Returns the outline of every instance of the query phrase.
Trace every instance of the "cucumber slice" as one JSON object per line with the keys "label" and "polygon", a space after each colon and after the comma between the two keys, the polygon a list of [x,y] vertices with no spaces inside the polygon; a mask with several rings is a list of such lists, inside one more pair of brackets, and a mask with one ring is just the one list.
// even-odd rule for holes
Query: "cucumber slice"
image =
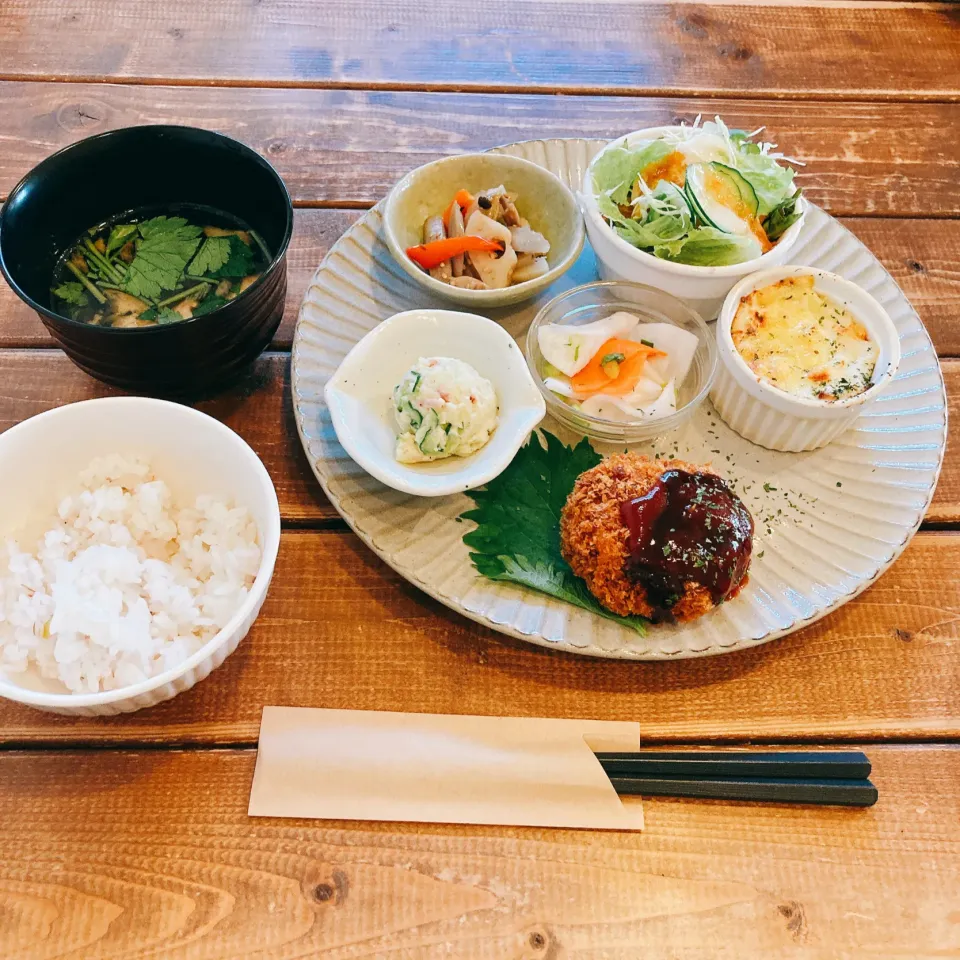
{"label": "cucumber slice", "polygon": [[698,224],[716,227],[717,225],[707,216],[698,198],[698,193],[704,193],[703,180],[703,165],[698,164],[690,166],[687,170],[683,194],[693,218]]}
{"label": "cucumber slice", "polygon": [[725,233],[736,235],[750,234],[750,210],[758,207],[756,195],[750,190],[747,200],[743,200],[740,190],[740,181],[746,182],[737,172],[716,162],[705,164],[695,164],[688,168],[684,192],[697,221]]}
{"label": "cucumber slice", "polygon": [[447,441],[447,432],[440,426],[436,426],[429,430],[420,442],[419,447],[422,453],[429,456],[443,453],[445,449]]}
{"label": "cucumber slice", "polygon": [[747,179],[737,170],[719,162],[709,164],[716,174],[725,178],[737,191],[742,201],[752,216],[757,216],[759,209],[759,200],[753,187]]}

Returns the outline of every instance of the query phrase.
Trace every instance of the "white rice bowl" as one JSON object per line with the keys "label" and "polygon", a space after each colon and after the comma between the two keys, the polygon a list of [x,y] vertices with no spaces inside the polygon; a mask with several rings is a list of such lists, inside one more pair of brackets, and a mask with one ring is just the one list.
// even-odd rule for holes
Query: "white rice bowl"
{"label": "white rice bowl", "polygon": [[112,691],[148,680],[181,665],[226,626],[245,601],[262,563],[256,523],[248,509],[205,494],[188,504],[178,504],[164,479],[153,474],[147,462],[113,455],[94,460],[48,518],[30,527],[45,531],[35,537],[0,543],[0,679],[15,683],[30,670],[62,685],[63,692],[86,694]]}

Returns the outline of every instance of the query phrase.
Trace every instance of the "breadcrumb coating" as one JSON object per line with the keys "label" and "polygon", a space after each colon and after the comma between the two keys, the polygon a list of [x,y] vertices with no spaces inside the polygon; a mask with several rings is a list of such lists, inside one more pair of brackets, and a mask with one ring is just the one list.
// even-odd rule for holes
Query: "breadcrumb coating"
{"label": "breadcrumb coating", "polygon": [[[667,470],[677,469],[689,472],[716,473],[703,466],[680,460],[655,460],[633,453],[625,453],[611,456],[579,477],[562,510],[560,528],[562,553],[576,575],[584,580],[591,592],[604,607],[619,615],[638,615],[653,619],[656,612],[648,601],[646,589],[626,576],[625,567],[629,557],[629,531],[620,518],[620,503],[647,493]],[[685,584],[683,594],[670,611],[677,621],[692,621],[713,609],[714,605],[710,592],[700,584],[690,581]],[[748,582],[746,577],[736,592]]]}

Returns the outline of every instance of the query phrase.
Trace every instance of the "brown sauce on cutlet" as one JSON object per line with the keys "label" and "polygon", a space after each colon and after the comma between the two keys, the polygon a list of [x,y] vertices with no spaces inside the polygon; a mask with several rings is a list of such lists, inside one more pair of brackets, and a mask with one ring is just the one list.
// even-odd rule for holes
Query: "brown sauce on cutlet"
{"label": "brown sauce on cutlet", "polygon": [[710,591],[714,604],[721,603],[737,590],[747,575],[752,551],[753,519],[744,504],[722,479],[712,474],[671,469],[665,472],[645,495],[620,503],[620,517],[629,530],[629,557],[625,572],[630,579],[644,586],[656,619],[671,620],[670,610],[683,594],[685,584],[694,581]]}

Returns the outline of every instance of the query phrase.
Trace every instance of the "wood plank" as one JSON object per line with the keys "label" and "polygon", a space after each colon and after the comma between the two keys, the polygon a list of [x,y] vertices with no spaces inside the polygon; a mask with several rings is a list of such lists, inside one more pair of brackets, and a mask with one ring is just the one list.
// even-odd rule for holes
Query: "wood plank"
{"label": "wood plank", "polygon": [[68,14],[56,0],[8,0],[0,10],[0,62],[5,78],[71,78],[208,83],[311,85],[385,85],[423,88],[570,91],[620,90],[640,93],[735,94],[752,96],[942,98],[959,95],[957,10],[948,4],[829,4],[821,5],[665,3],[594,2],[589,9],[563,0],[492,0],[476,8],[455,4],[427,5],[406,0],[361,0],[348,6],[292,0],[259,5],[240,0],[198,5],[187,0],[172,0],[158,9],[130,0],[111,3],[109,18],[96,3],[73,4]]}
{"label": "wood plank", "polygon": [[960,877],[960,749],[948,747],[873,747],[869,747],[881,800],[873,809],[860,810],[649,800],[643,834],[247,818],[246,805],[255,759],[254,751],[13,754],[0,757],[0,795],[7,801],[0,825],[0,953],[9,958],[162,956],[168,960],[226,960],[255,953],[273,960],[407,957],[422,960],[458,957],[522,960],[655,957],[702,958],[705,944],[718,945],[713,958],[932,958],[957,954]]}
{"label": "wood plank", "polygon": [[[261,357],[244,380],[218,398],[201,403],[197,406],[228,424],[248,441],[265,463],[276,486],[284,520],[293,523],[324,521],[336,516],[314,477],[297,436],[290,398],[289,355],[272,353]],[[0,431],[32,415],[62,404],[96,397],[114,395],[122,392],[96,381],[75,367],[59,350],[0,350],[0,380],[3,384],[3,395],[0,399]],[[932,523],[960,521],[960,461],[948,453],[935,497],[926,517]],[[960,425],[960,359],[942,362],[950,407],[948,450],[956,450]]]}
{"label": "wood plank", "polygon": [[211,128],[239,137],[270,158],[285,179],[296,201],[311,205],[366,206],[381,198],[402,173],[433,158],[530,138],[571,137],[611,137],[632,129],[721,113],[732,126],[754,129],[765,124],[786,153],[807,164],[798,180],[812,199],[837,215],[960,216],[960,103],[825,103],[785,101],[431,93],[381,91],[257,89],[204,89],[163,86],[5,82],[0,85],[0,191],[7,192],[25,172],[55,149],[94,133],[132,124],[172,122]]}
{"label": "wood plank", "polygon": [[[928,220],[847,218],[841,221],[867,244],[897,281],[919,312],[941,356],[960,356],[960,325],[956,321],[960,308],[960,221],[943,221],[933,225]],[[289,349],[301,300],[314,271],[332,244],[363,212],[352,210],[319,209],[298,209],[295,213],[295,230],[289,253],[288,290],[285,316],[274,342],[274,349]],[[0,283],[0,347],[48,347],[54,344],[34,312],[19,300],[5,284]]]}
{"label": "wood plank", "polygon": [[41,713],[6,701],[0,703],[0,743],[71,742],[251,742],[258,736],[261,706],[269,704],[442,713],[465,713],[639,720],[648,739],[701,741],[730,739],[913,738],[945,739],[960,736],[960,663],[955,650],[960,633],[960,533],[920,533],[894,567],[862,596],[820,622],[788,638],[736,654],[670,663],[624,663],[558,654],[500,636],[444,609],[386,567],[351,533],[300,531],[284,533],[275,577],[263,611],[251,633],[222,667],[192,690],[158,707],[120,718],[73,719]]}

